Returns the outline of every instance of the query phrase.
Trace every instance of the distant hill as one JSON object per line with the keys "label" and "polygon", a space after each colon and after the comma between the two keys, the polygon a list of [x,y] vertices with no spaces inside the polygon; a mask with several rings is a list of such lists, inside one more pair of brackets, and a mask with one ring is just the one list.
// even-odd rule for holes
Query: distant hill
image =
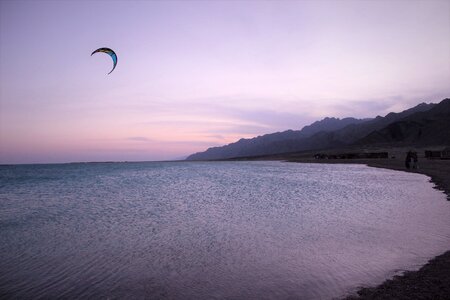
{"label": "distant hill", "polygon": [[[378,116],[375,118],[361,124],[352,124],[340,129],[324,134],[322,132],[320,138],[322,141],[319,148],[329,148],[340,147],[346,145],[351,145],[356,143],[362,146],[362,143],[357,141],[376,131],[380,130],[389,125],[402,119],[420,112],[426,112],[437,105],[432,103],[431,104],[421,103],[416,106],[398,113],[391,112],[384,117]],[[301,149],[304,150],[320,149],[318,148],[310,148],[308,149]],[[317,138],[313,136],[312,139]]]}
{"label": "distant hill", "polygon": [[[266,155],[320,149],[329,149],[352,145],[371,145],[395,143],[400,144],[434,144],[448,139],[448,123],[450,119],[450,115],[448,111],[449,99],[445,99],[440,104],[429,104],[423,103],[399,113],[390,113],[383,117],[379,116],[373,119],[364,119],[346,118],[342,119],[332,118],[326,118],[304,127],[300,130],[290,130],[265,135],[250,139],[242,139],[237,142],[220,147],[210,148],[203,152],[196,153],[188,156],[186,160],[207,160]],[[443,136],[447,133],[447,137]]]}
{"label": "distant hill", "polygon": [[320,132],[329,132],[333,131],[338,130],[352,124],[359,124],[372,119],[357,119],[349,117],[341,119],[332,117],[327,117],[310,125],[304,126],[300,131],[304,137],[308,137]]}
{"label": "distant hill", "polygon": [[290,130],[268,134],[249,139],[240,139],[239,141],[220,147],[212,147],[205,151],[188,156],[186,160],[202,160],[223,159],[236,157],[260,155],[279,153],[281,151],[286,152],[296,148],[295,143],[305,139],[319,132],[329,132],[353,124],[358,124],[366,121],[369,119],[364,119],[346,118],[342,119],[336,118],[326,118],[320,121],[317,121],[310,125],[304,127],[300,130]]}
{"label": "distant hill", "polygon": [[359,145],[409,145],[416,146],[439,145],[450,145],[450,99],[446,99],[441,102],[429,110],[415,113],[390,124],[379,130],[375,130],[355,143]]}

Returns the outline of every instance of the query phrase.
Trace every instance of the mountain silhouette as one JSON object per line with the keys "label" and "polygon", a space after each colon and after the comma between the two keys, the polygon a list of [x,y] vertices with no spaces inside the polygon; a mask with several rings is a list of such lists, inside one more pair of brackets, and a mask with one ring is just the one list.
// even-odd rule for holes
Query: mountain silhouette
{"label": "mountain silhouette", "polygon": [[304,127],[300,130],[289,130],[260,136],[250,139],[242,139],[236,142],[220,147],[210,148],[203,152],[196,153],[188,156],[186,160],[208,160],[267,155],[319,149],[329,149],[355,145],[359,146],[380,145],[386,146],[405,145],[421,146],[450,144],[450,107],[450,99],[445,99],[438,104],[429,104],[423,103],[399,113],[392,112],[383,117],[379,116],[372,119],[339,118],[326,118]]}
{"label": "mountain silhouette", "polygon": [[317,133],[322,132],[329,132],[353,124],[361,123],[368,120],[349,118],[340,119],[336,118],[326,118],[320,121],[317,121],[310,125],[306,126],[301,130],[288,130],[264,135],[249,139],[240,139],[239,141],[220,147],[212,147],[205,151],[188,156],[186,160],[200,160],[223,159],[237,157],[251,156],[271,154],[290,151],[298,148],[297,142],[304,140]]}
{"label": "mountain silhouette", "polygon": [[400,146],[405,145],[418,146],[441,145],[450,145],[450,99],[445,99],[429,110],[415,113],[399,120],[391,123],[382,129],[373,131],[365,137],[357,141],[356,144],[361,145],[373,145],[382,146],[389,145]]}

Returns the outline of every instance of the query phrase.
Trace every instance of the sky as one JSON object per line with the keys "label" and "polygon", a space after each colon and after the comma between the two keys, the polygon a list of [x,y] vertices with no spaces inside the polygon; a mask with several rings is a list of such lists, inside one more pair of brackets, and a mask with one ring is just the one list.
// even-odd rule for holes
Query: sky
{"label": "sky", "polygon": [[[450,95],[450,1],[348,1],[344,0],[324,1],[41,1],[2,1],[0,5],[0,163],[48,163],[86,161],[137,161],[178,159],[195,152],[268,133],[290,129],[298,129],[324,117],[373,117],[405,109],[423,102],[438,102]],[[89,55],[99,47],[109,47],[117,52],[118,65],[111,75],[112,61],[108,55],[101,53]]]}

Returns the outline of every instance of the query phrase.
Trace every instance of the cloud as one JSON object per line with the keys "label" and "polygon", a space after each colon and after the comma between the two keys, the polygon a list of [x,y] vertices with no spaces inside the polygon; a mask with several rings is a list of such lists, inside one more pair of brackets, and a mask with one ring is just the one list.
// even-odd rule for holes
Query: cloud
{"label": "cloud", "polygon": [[356,100],[350,99],[345,99],[337,100],[335,103],[328,106],[327,112],[330,116],[341,117],[352,117],[361,118],[383,116],[391,112],[400,112],[415,106],[422,102],[429,103],[437,103],[450,95],[450,90],[449,93],[441,92],[437,92],[432,94],[420,93],[420,92],[401,95],[394,95],[390,96]]}
{"label": "cloud", "polygon": [[393,98],[381,99],[359,100],[343,100],[329,106],[328,112],[332,115],[329,116],[340,117],[355,117],[359,118],[374,117],[384,114],[396,103],[395,97]]}
{"label": "cloud", "polygon": [[144,137],[138,136],[136,137],[129,137],[125,139],[128,140],[133,141],[146,142],[150,142],[155,141],[151,139]]}
{"label": "cloud", "polygon": [[[151,118],[144,122],[151,124],[172,124],[218,126],[222,125],[230,127],[230,130],[242,129],[246,133],[256,133],[267,132],[291,129],[299,129],[315,120],[311,113],[305,106],[300,113],[289,111],[288,102],[292,104],[292,100],[286,101],[271,99],[246,98],[237,96],[223,96],[210,98],[188,99],[184,102],[178,102],[176,106],[161,106],[160,110],[155,110],[154,104],[148,107],[144,104],[134,107],[134,109],[151,114]],[[262,100],[263,107],[265,102],[279,103],[279,109],[272,108],[271,106],[264,108],[257,108]],[[301,106],[301,102],[295,104]],[[254,105],[248,105],[248,103],[254,103]]]}

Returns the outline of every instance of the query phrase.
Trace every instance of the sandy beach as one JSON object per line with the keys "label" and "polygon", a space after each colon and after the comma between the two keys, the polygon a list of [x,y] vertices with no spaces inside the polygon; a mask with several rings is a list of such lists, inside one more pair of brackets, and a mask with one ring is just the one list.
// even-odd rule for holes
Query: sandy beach
{"label": "sandy beach", "polygon": [[[357,295],[351,295],[346,298],[347,300],[354,299],[450,299],[450,250],[436,257],[431,260],[417,271],[407,271],[403,275],[394,277],[375,287],[362,287],[358,290]],[[414,172],[427,175],[436,186],[436,188],[442,190],[446,193],[450,203],[450,160],[429,160],[419,156],[419,169],[406,170],[403,155],[396,155],[396,158],[384,159],[317,159],[306,157],[290,157],[288,161],[303,163],[338,163],[365,164],[372,167],[384,168],[409,172]]]}

